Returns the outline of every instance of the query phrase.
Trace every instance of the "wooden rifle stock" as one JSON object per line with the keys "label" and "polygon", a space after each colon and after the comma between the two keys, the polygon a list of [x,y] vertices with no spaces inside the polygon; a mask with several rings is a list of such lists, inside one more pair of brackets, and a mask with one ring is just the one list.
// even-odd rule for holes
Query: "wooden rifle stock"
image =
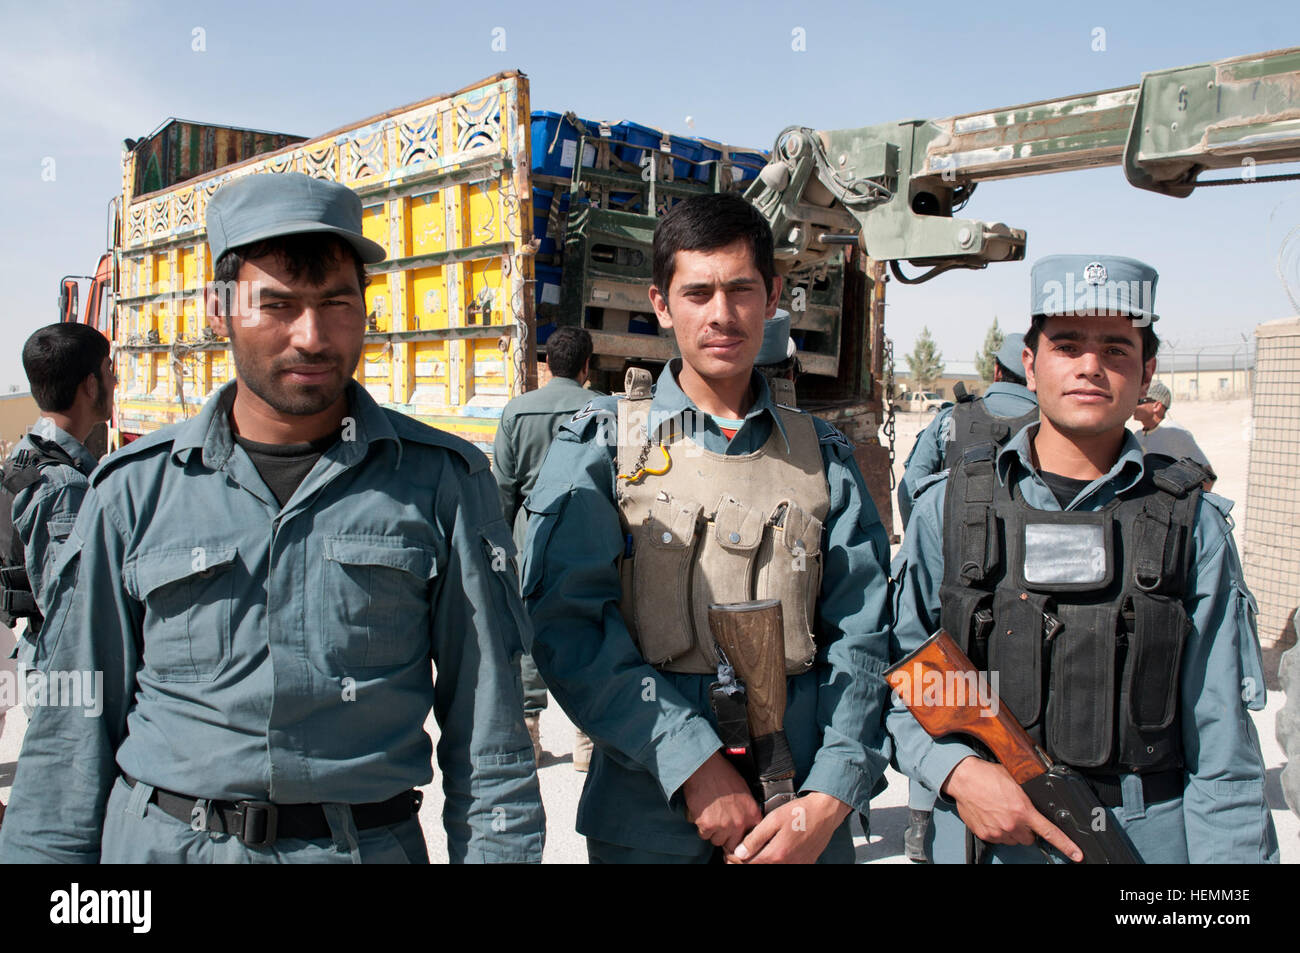
{"label": "wooden rifle stock", "polygon": [[1037,746],[988,685],[980,683],[984,677],[945,631],[940,630],[918,649],[884,672],[886,679],[924,729],[934,738],[957,732],[981,741],[1019,784],[1039,812],[1059,827],[1083,852],[1085,864],[1135,864],[1141,862],[1122,833],[1103,822],[1099,827],[1096,820],[1107,816],[1095,792],[1084,777],[1064,764],[1056,764]]}
{"label": "wooden rifle stock", "polygon": [[982,742],[1018,783],[1022,784],[1048,770],[1052,762],[1035,744],[1016,719],[990,692],[992,706],[982,704],[977,686],[988,675],[979,672],[948,634],[941,630],[918,649],[886,671],[886,680],[904,701],[927,733],[936,738],[955,733],[967,734]]}
{"label": "wooden rifle stock", "polygon": [[794,763],[783,730],[783,722],[787,699],[783,618],[780,600],[771,599],[742,603],[710,605],[708,611],[709,624],[715,642],[747,691],[747,720],[753,748],[753,764],[757,774],[756,792],[765,814],[793,798]]}

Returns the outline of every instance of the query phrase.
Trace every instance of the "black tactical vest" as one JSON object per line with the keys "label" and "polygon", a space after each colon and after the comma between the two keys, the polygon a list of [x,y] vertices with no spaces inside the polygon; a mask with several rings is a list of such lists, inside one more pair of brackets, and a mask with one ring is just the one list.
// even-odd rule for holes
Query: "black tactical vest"
{"label": "black tactical vest", "polygon": [[1193,534],[1205,471],[1192,460],[1147,455],[1143,479],[1097,512],[1043,511],[1027,506],[1014,486],[1001,487],[995,473],[992,443],[970,448],[950,472],[945,502],[944,575],[940,591],[942,624],[980,669],[998,674],[995,688],[1003,703],[1053,759],[1092,774],[1152,773],[1180,769],[1183,763],[1178,700],[1181,656],[1191,625],[1183,606],[1194,551]]}
{"label": "black tactical vest", "polygon": [[1039,419],[1038,407],[1017,418],[1004,418],[996,416],[989,412],[983,399],[977,398],[963,392],[953,408],[949,422],[950,428],[944,452],[944,468],[952,469],[968,449],[980,443],[991,441],[1000,446],[1005,445],[1009,438],[1023,428]]}
{"label": "black tactical vest", "polygon": [[29,618],[29,634],[34,634],[43,622],[26,571],[24,548],[12,524],[12,508],[16,494],[39,480],[43,469],[51,465],[64,465],[76,468],[76,462],[55,442],[27,435],[35,449],[20,449],[0,470],[0,622],[11,627],[21,618]]}

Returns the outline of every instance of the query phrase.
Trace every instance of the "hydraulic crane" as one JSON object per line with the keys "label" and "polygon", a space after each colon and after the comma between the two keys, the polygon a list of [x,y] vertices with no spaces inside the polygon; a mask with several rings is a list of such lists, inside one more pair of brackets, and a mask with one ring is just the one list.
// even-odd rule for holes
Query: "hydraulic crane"
{"label": "hydraulic crane", "polygon": [[[906,283],[921,282],[953,268],[984,268],[989,262],[1023,260],[1026,232],[1003,224],[954,217],[980,182],[1119,164],[1133,186],[1183,198],[1199,187],[1300,178],[1298,174],[1257,175],[1256,165],[1300,160],[1300,47],[1144,74],[1139,85],[934,120],[911,120],[826,132],[791,125],[778,134],[770,161],[745,194],[771,222],[779,264],[795,275],[823,264],[844,244],[860,244],[872,260],[889,262],[896,278]],[[898,264],[904,260],[929,268],[918,277],[906,278]],[[1207,180],[1199,177],[1206,170],[1231,170],[1236,174]]]}

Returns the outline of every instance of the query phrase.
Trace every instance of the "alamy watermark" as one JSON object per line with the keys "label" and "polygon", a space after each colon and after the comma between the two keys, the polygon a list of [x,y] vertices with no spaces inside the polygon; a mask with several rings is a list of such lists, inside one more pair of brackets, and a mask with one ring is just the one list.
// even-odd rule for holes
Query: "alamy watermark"
{"label": "alamy watermark", "polygon": [[999,677],[997,672],[956,671],[925,668],[915,677],[914,670],[904,669],[897,672],[894,695],[911,709],[928,708],[958,708],[979,707],[980,717],[996,717],[1000,707],[998,692]]}
{"label": "alamy watermark", "polygon": [[1086,271],[1076,279],[1075,273],[1067,272],[1064,281],[1053,279],[1044,282],[1042,289],[1044,297],[1038,309],[1039,313],[1056,316],[1095,316],[1104,317],[1117,316],[1131,319],[1135,327],[1149,326],[1154,305],[1155,282],[1146,280],[1115,280],[1104,276],[1104,271],[1093,273]]}
{"label": "alamy watermark", "polygon": [[99,717],[103,711],[103,671],[74,671],[52,670],[47,672],[34,669],[19,660],[14,670],[0,670],[0,707],[14,707],[20,705],[29,710],[39,707],[81,708],[84,718]]}

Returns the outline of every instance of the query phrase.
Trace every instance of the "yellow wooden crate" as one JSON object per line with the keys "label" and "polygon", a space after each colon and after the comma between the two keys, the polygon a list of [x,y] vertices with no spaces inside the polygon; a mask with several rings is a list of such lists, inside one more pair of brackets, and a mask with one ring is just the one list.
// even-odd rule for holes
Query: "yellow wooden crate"
{"label": "yellow wooden crate", "polygon": [[115,308],[119,383],[118,430],[139,435],[193,415],[213,390],[230,379],[234,367],[223,341],[207,334],[202,290],[213,270],[202,224],[207,201],[221,184],[239,176],[295,171],[344,183],[362,196],[364,233],[387,249],[387,261],[368,268],[366,344],[355,377],[377,400],[489,449],[504,402],[521,392],[535,361],[531,252],[532,219],[528,79],[514,72],[500,74],[453,94],[420,102],[143,196],[130,193],[137,178],[133,153],[124,162]]}

